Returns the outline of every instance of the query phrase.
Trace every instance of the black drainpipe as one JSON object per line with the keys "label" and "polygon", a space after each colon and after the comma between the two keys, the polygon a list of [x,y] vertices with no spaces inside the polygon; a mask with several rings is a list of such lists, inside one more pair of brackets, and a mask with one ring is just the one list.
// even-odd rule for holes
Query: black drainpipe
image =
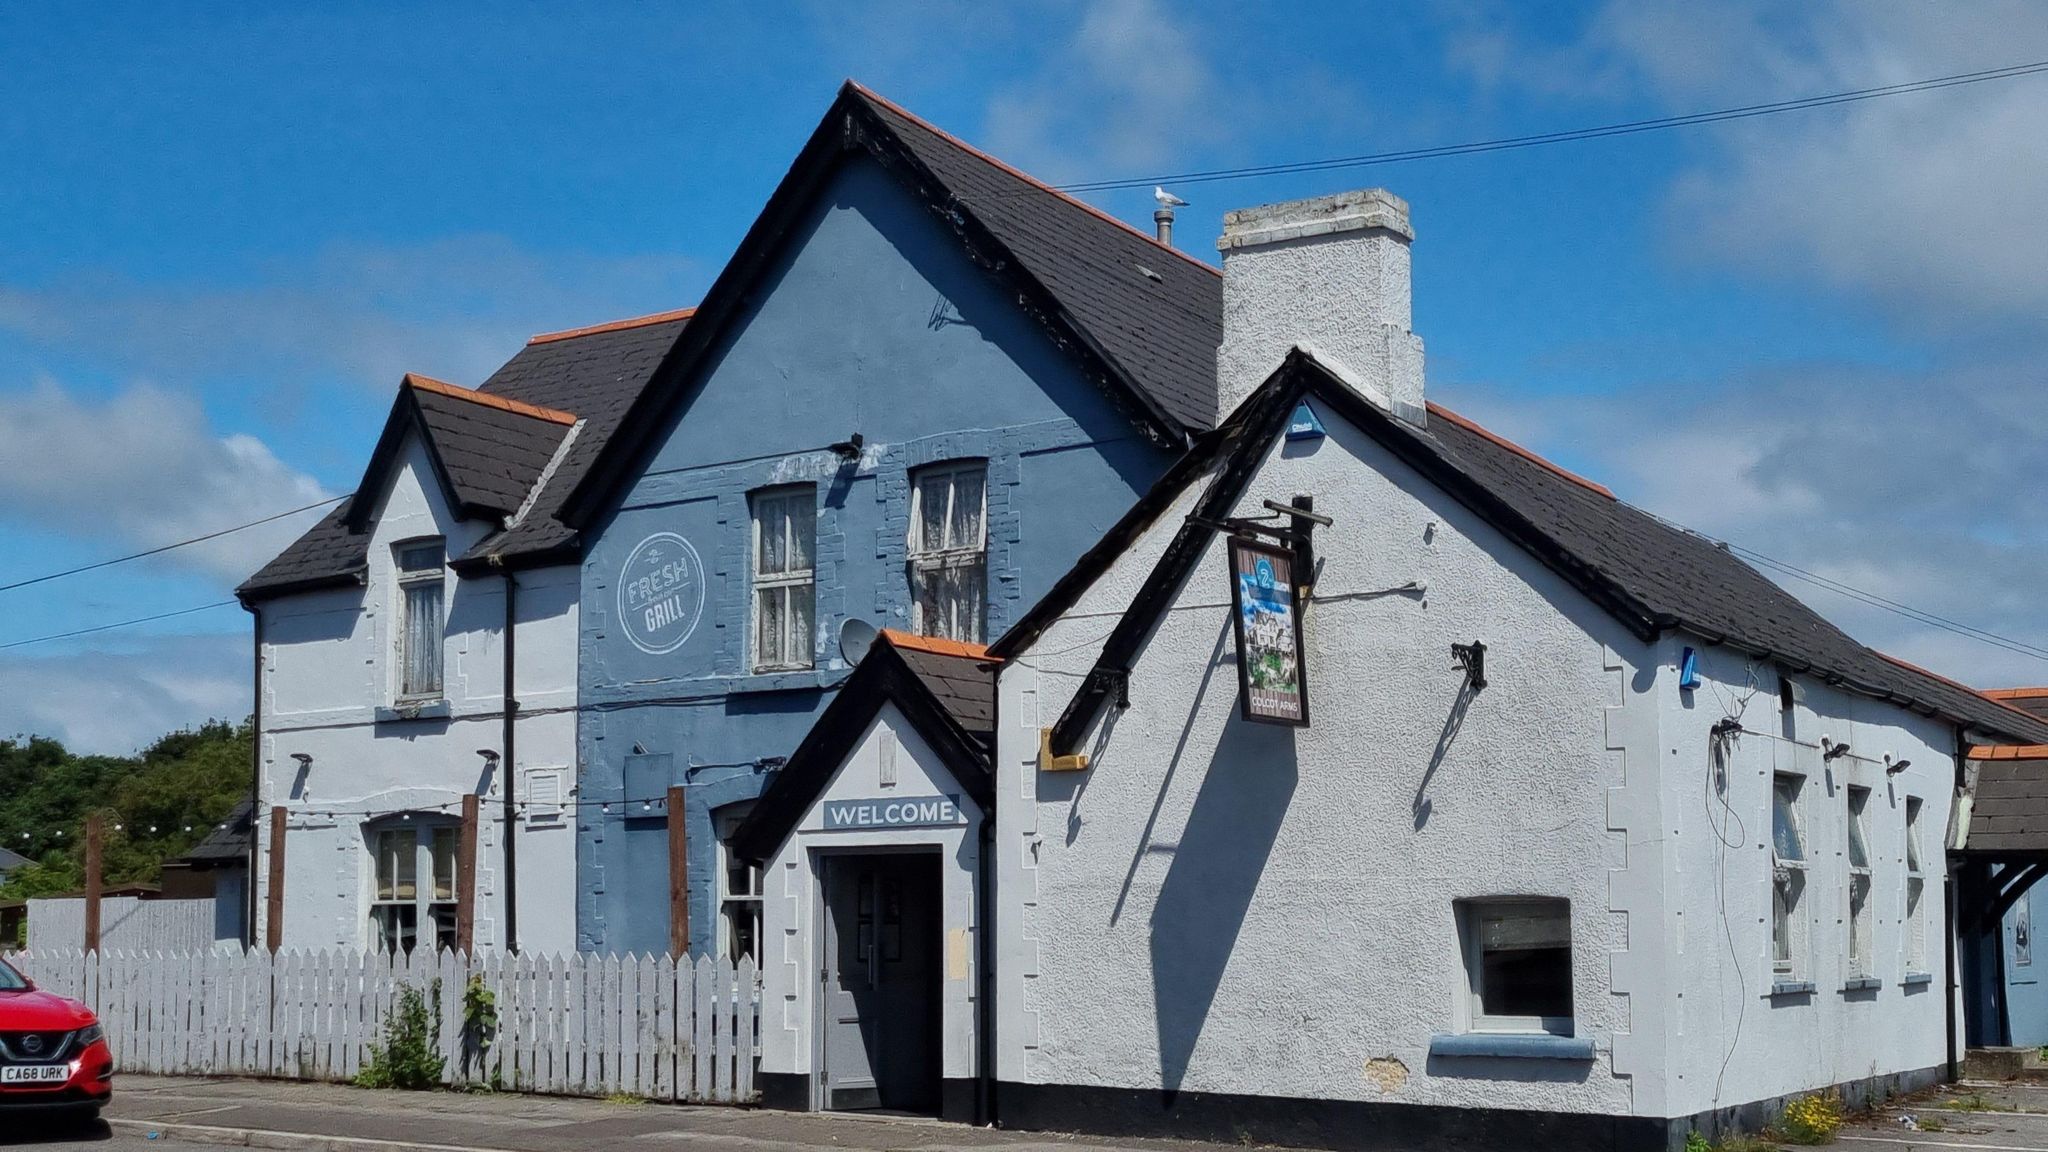
{"label": "black drainpipe", "polygon": [[256,880],[259,873],[259,829],[263,824],[260,802],[262,778],[263,616],[259,605],[243,600],[243,607],[252,614],[253,658],[252,671],[253,701],[251,718],[252,740],[249,827],[249,852],[244,883],[245,922],[242,935],[245,949],[253,949],[256,941],[256,913],[257,907]]}
{"label": "black drainpipe", "polygon": [[[1958,953],[1956,937],[1959,867],[1944,843],[1944,861],[1946,877],[1944,907],[1944,944],[1947,960],[1947,979],[1945,989],[1947,1080],[1952,1084],[1960,1079],[1960,1069],[1957,1036],[1957,999],[1964,982],[1957,968]],[[1962,800],[1967,778],[1967,745],[1962,724],[1955,727],[1955,772],[1952,790],[1952,821],[1955,806]],[[1967,828],[1958,828],[1958,833],[1967,834]]]}
{"label": "black drainpipe", "polygon": [[977,1026],[977,1064],[979,1095],[976,1120],[978,1124],[992,1126],[998,1123],[996,1077],[993,1062],[996,1009],[994,999],[994,937],[996,933],[992,893],[993,875],[996,864],[994,853],[995,815],[992,804],[981,820],[976,924],[980,974],[979,1007]]}
{"label": "black drainpipe", "polygon": [[516,954],[519,950],[517,912],[516,789],[516,716],[519,707],[515,692],[516,650],[516,574],[509,569],[504,573],[505,593],[503,693],[502,770],[501,788],[504,847],[505,938],[507,951]]}

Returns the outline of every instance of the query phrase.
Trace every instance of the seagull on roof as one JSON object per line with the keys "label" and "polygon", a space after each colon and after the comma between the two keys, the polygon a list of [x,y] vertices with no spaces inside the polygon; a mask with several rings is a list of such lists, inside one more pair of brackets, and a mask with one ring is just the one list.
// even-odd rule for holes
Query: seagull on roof
{"label": "seagull on roof", "polygon": [[1174,207],[1187,206],[1189,202],[1167,191],[1161,186],[1155,186],[1153,195],[1156,201],[1163,207],[1170,208]]}

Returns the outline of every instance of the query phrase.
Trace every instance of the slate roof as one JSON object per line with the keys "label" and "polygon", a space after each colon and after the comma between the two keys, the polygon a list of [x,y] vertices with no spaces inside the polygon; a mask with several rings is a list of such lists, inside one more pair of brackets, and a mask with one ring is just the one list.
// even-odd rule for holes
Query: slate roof
{"label": "slate roof", "polygon": [[995,731],[995,681],[984,647],[936,639],[885,628],[884,635],[927,692],[955,723],[987,748],[993,751]]}
{"label": "slate roof", "polygon": [[225,865],[246,864],[250,853],[253,803],[245,799],[237,803],[222,822],[224,827],[218,828],[175,862],[204,867],[214,867]]}
{"label": "slate roof", "polygon": [[2048,687],[2027,687],[2020,688],[1984,690],[1983,695],[2048,720]]}
{"label": "slate roof", "polygon": [[[576,532],[555,518],[563,499],[572,490],[685,326],[689,309],[535,337],[473,392],[412,375],[402,383],[393,418],[410,402],[458,499],[478,515],[507,519],[521,508],[567,436],[575,437],[520,522],[487,536],[455,563],[459,568],[499,556],[514,564],[556,562],[576,540]],[[245,600],[256,600],[304,589],[360,581],[367,566],[368,527],[350,514],[356,500],[372,496],[382,474],[374,461],[357,493],[330,512],[237,590]]]}
{"label": "slate roof", "polygon": [[977,221],[988,229],[1071,316],[1104,357],[1136,383],[1158,407],[1187,430],[1206,431],[1216,423],[1215,360],[1222,324],[1221,276],[1219,270],[1033,178],[946,133],[864,87],[850,83],[850,93],[865,103]]}
{"label": "slate roof", "polygon": [[4,874],[32,863],[29,859],[11,850],[4,848],[0,848],[0,874]]}
{"label": "slate roof", "polygon": [[928,638],[885,629],[805,735],[801,743],[763,791],[750,814],[731,838],[731,846],[746,859],[763,860],[775,852],[823,793],[884,705],[892,703],[935,751],[957,781],[985,813],[993,811],[994,665],[981,646]]}
{"label": "slate roof", "polygon": [[972,147],[849,80],[703,301],[691,331],[680,339],[661,380],[648,389],[603,460],[588,466],[562,514],[569,524],[586,523],[601,513],[612,489],[627,482],[634,461],[695,383],[695,365],[718,348],[721,329],[736,316],[821,183],[850,149],[864,148],[961,237],[971,256],[1014,291],[1020,308],[1039,322],[1057,344],[1082,353],[1090,372],[1114,402],[1154,441],[1179,449],[1216,422],[1215,355],[1221,331],[1221,273],[1216,269]]}
{"label": "slate roof", "polygon": [[[2048,853],[2048,747],[2008,748],[1972,750],[1971,758],[1980,762],[1967,836],[1962,845],[1970,854]],[[1991,755],[1993,751],[2018,755]]]}
{"label": "slate roof", "polygon": [[1715,541],[1650,515],[1438,405],[1430,403],[1427,429],[1396,419],[1371,403],[1309,354],[1297,350],[1225,424],[1163,478],[1053,590],[989,650],[1000,659],[1012,656],[1068,608],[1183,488],[1220,461],[1223,469],[1109,637],[1097,664],[1055,729],[1054,753],[1069,752],[1105,698],[1113,674],[1128,667],[1198,557],[1217,520],[1230,513],[1271,442],[1304,395],[1331,407],[1551,567],[1646,641],[1674,629],[1745,651],[1803,674],[2026,744],[2048,744],[2048,722],[1989,698],[1971,688],[1864,647]]}

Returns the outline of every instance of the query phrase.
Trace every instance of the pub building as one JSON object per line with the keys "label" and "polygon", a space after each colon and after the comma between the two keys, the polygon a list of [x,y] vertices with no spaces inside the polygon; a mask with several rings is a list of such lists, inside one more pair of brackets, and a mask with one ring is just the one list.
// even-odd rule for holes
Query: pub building
{"label": "pub building", "polygon": [[1016,1127],[1352,1147],[1680,1148],[1687,1133],[1760,1126],[1796,1095],[1838,1087],[1852,1103],[1954,1077],[1960,1026],[1944,940],[1945,856],[1960,746],[2048,742],[2043,721],[1860,645],[1709,539],[1668,524],[1423,397],[1422,346],[1409,328],[1409,208],[1377,189],[1226,215],[1216,380],[1223,417],[1044,596],[986,650],[883,633],[737,833],[733,850],[764,865],[762,1084],[771,1107],[922,1110]]}

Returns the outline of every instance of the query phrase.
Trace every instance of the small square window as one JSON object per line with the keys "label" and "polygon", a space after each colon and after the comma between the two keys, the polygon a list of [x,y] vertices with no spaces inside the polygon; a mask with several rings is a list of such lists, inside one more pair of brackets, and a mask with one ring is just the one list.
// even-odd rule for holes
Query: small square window
{"label": "small square window", "polygon": [[1570,912],[1568,901],[1553,899],[1494,899],[1461,902],[1459,909],[1466,970],[1471,1030],[1486,1032],[1541,1032],[1570,1036],[1574,1032]]}

